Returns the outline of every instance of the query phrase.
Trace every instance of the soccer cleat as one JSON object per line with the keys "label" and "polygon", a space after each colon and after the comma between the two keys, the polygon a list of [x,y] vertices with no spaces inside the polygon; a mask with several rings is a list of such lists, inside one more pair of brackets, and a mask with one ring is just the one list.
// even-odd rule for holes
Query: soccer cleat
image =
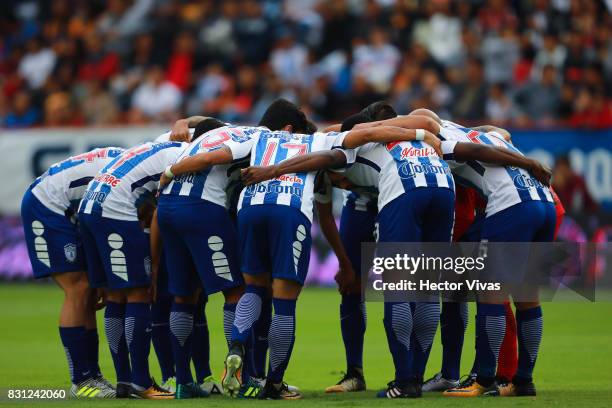
{"label": "soccer cleat", "polygon": [[490,386],[486,387],[480,384],[474,379],[468,382],[467,380],[464,384],[457,387],[449,389],[443,392],[443,395],[447,397],[462,397],[466,398],[470,397],[487,396],[499,396],[499,388],[496,382],[493,382]]}
{"label": "soccer cleat", "polygon": [[132,391],[138,398],[155,400],[162,399],[175,399],[175,393],[169,391],[163,388],[156,384],[156,383],[152,378],[152,385],[147,388],[142,390],[138,390],[133,387]]}
{"label": "soccer cleat", "polygon": [[346,374],[342,377],[338,383],[332,386],[326,388],[325,393],[336,393],[351,392],[366,391],[366,385],[364,377],[362,371],[357,369],[349,369]]}
{"label": "soccer cleat", "polygon": [[100,373],[99,373],[94,379],[100,384],[108,389],[115,391],[115,386],[109,381]]}
{"label": "soccer cleat", "polygon": [[398,382],[399,381],[392,381],[387,384],[387,390],[382,390],[377,393],[377,398],[388,398],[392,399],[399,398],[418,398],[422,396],[421,387],[422,379],[418,380],[419,381],[414,380]]}
{"label": "soccer cleat", "polygon": [[223,390],[221,384],[211,375],[204,379],[202,383],[199,384],[200,389],[212,395],[213,394],[223,394]]}
{"label": "soccer cleat", "polygon": [[207,397],[211,394],[209,392],[202,389],[196,384],[192,383],[190,384],[177,384],[175,395],[175,399],[182,399],[203,398]]}
{"label": "soccer cleat", "polygon": [[77,385],[75,384],[72,385],[70,391],[70,396],[77,399],[98,398],[104,399],[109,398],[115,398],[116,394],[115,390],[107,387],[97,381],[93,378],[89,378]]}
{"label": "soccer cleat", "polygon": [[265,386],[265,379],[253,377],[249,377],[247,382],[242,385],[238,395],[239,398],[245,398],[256,399]]}
{"label": "soccer cleat", "polygon": [[270,382],[266,381],[266,385],[264,387],[259,393],[258,399],[267,400],[296,400],[302,398],[302,394],[298,391],[294,391],[290,390],[287,384],[283,382],[279,384],[274,384]]}
{"label": "soccer cleat", "polygon": [[171,392],[175,392],[177,384],[176,383],[176,377],[173,376],[168,378],[161,384],[161,388],[162,388]]}
{"label": "soccer cleat", "polygon": [[122,383],[118,383],[116,387],[116,398],[120,399],[135,398],[141,398],[137,395],[136,395],[131,385],[132,384]]}
{"label": "soccer cleat", "polygon": [[499,386],[499,396],[505,397],[516,396],[536,396],[536,390],[535,385],[532,381],[521,384],[516,384],[512,382],[505,384]]}
{"label": "soccer cleat", "polygon": [[441,392],[449,389],[458,387],[461,381],[455,380],[449,380],[442,377],[442,373],[440,372],[433,377],[424,382],[422,389],[423,392]]}
{"label": "soccer cleat", "polygon": [[234,342],[231,346],[225,361],[225,367],[222,378],[222,385],[224,393],[225,393],[233,397],[237,396],[240,390],[242,383],[242,366],[243,362],[244,348],[241,344]]}

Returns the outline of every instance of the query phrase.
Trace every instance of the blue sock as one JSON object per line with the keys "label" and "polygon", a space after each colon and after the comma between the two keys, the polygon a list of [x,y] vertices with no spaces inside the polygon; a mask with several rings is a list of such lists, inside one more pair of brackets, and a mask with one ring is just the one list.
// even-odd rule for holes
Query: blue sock
{"label": "blue sock", "polygon": [[92,371],[92,376],[97,376],[101,374],[101,371],[99,365],[99,338],[97,328],[92,329],[85,329],[85,333],[87,341],[88,355],[89,366]]}
{"label": "blue sock", "polygon": [[532,381],[533,370],[535,365],[542,337],[543,323],[542,310],[540,306],[524,310],[516,310],[517,332],[519,348],[518,365],[515,377],[529,382]]}
{"label": "blue sock", "polygon": [[160,368],[162,377],[162,382],[164,382],[169,378],[175,376],[174,361],[173,357],[169,325],[169,319],[172,300],[170,296],[161,297],[151,306],[152,324],[151,339],[156,353]]}
{"label": "blue sock", "polygon": [[405,302],[385,302],[384,307],[384,319],[383,321],[387,337],[389,348],[393,359],[395,370],[395,380],[400,381],[404,381],[410,379],[412,375],[412,365],[410,349],[410,341],[412,330],[412,311],[409,303]]}
{"label": "blue sock", "polygon": [[273,316],[268,337],[269,341],[270,357],[269,371],[267,378],[274,384],[281,383],[290,359],[295,340],[295,320],[296,300],[290,300],[273,298],[274,315]]}
{"label": "blue sock", "polygon": [[192,335],[194,327],[194,314],[195,306],[191,304],[183,304],[173,303],[171,307],[170,318],[170,326],[172,349],[175,363],[176,375],[176,380],[177,384],[191,384],[193,381],[190,364],[191,363]]}
{"label": "blue sock", "polygon": [[205,310],[207,299],[206,295],[202,295],[199,299],[195,309],[194,320],[194,329],[192,337],[192,359],[196,376],[196,380],[198,384],[203,383],[204,379],[212,374],[210,366],[210,345],[209,332]]}
{"label": "blue sock", "polygon": [[266,288],[252,285],[247,285],[244,294],[240,299],[236,307],[235,317],[231,332],[231,341],[237,341],[246,346],[246,345],[252,334],[252,328],[259,318],[260,316],[262,305],[262,300],[266,292]]}
{"label": "blue sock", "polygon": [[107,302],[105,309],[104,326],[105,324],[105,332],[110,351],[115,369],[117,382],[129,384],[131,381],[131,371],[129,354],[125,334],[125,317],[126,305],[121,303]]}
{"label": "blue sock", "polygon": [[272,298],[267,296],[263,299],[261,312],[258,321],[254,326],[252,338],[250,343],[249,360],[249,375],[258,378],[266,378],[266,366],[269,346],[268,339],[272,318]]}
{"label": "blue sock", "polygon": [[437,330],[438,322],[440,315],[440,306],[439,302],[416,302],[414,306],[412,335],[413,375],[421,378],[424,374],[434,337]]}
{"label": "blue sock", "polygon": [[232,328],[234,324],[236,313],[237,304],[233,303],[224,303],[223,310],[223,322],[224,334],[228,347],[232,339]]}
{"label": "blue sock", "polygon": [[480,304],[478,310],[476,322],[477,339],[476,350],[478,365],[478,380],[481,385],[486,386],[493,381],[495,377],[500,348],[505,334],[505,308],[503,304]]}
{"label": "blue sock", "polygon": [[460,365],[465,332],[467,326],[468,314],[467,302],[444,302],[442,305],[442,311],[440,316],[441,334],[441,339],[443,351],[442,360],[442,377],[449,380],[458,380],[460,377]]}
{"label": "blue sock", "polygon": [[66,354],[72,383],[78,384],[94,375],[90,367],[88,357],[88,343],[86,339],[86,333],[84,325],[77,327],[59,327],[59,334]]}
{"label": "blue sock", "polygon": [[149,303],[127,303],[125,317],[125,333],[129,351],[132,370],[132,376],[131,381],[133,385],[146,389],[152,385],[148,362],[151,340],[151,312]]}
{"label": "blue sock", "polygon": [[363,350],[364,338],[366,327],[367,317],[365,311],[365,304],[362,300],[361,295],[343,295],[340,307],[340,319],[342,338],[344,343],[347,366],[347,370],[354,368],[363,368]]}

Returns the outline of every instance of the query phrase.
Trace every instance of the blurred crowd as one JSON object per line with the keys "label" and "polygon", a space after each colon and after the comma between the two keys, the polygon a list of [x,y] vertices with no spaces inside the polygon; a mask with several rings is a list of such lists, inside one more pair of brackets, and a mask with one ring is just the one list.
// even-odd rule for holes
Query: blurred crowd
{"label": "blurred crowd", "polygon": [[256,122],[269,102],[281,96],[301,104],[315,121],[335,121],[380,98],[389,99],[400,113],[424,106],[463,123],[490,122],[507,126],[612,128],[612,21],[610,0],[427,0],[197,0],[1,0],[0,5],[0,124],[9,128],[52,126],[166,122],[179,116],[206,113],[230,122]]}

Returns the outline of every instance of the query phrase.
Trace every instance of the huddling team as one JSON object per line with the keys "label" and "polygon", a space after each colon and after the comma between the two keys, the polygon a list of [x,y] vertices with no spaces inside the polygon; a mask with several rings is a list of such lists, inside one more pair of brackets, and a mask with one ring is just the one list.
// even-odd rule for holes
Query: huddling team
{"label": "huddling team", "polygon": [[[171,132],[128,149],[112,147],[95,149],[54,164],[28,188],[22,202],[22,219],[34,275],[38,278],[51,276],[65,293],[59,324],[60,337],[66,352],[72,382],[71,395],[78,398],[111,398],[178,399],[204,397],[216,392],[244,398],[300,399],[300,389],[283,381],[295,342],[296,304],[308,271],[314,206],[322,231],[336,255],[341,269],[336,276],[341,295],[340,326],[346,353],[347,374],[325,392],[349,392],[366,390],[362,352],[367,319],[361,283],[368,273],[361,268],[361,242],[431,242],[470,241],[507,242],[552,242],[562,211],[548,185],[551,172],[513,147],[507,131],[489,125],[471,129],[440,118],[425,108],[400,117],[387,102],[377,102],[320,133],[299,108],[283,99],[272,102],[257,126],[234,126],[206,116],[177,120]],[[542,314],[539,302],[516,302],[516,319],[506,299],[479,299],[476,318],[476,360],[469,376],[461,382],[459,368],[468,313],[465,302],[385,302],[383,322],[396,375],[377,396],[387,398],[421,397],[423,391],[443,391],[449,397],[536,395],[532,376],[542,335]],[[222,381],[214,381],[209,364],[209,334],[205,312],[208,295],[223,292],[223,327],[228,347]],[[112,384],[100,373],[95,312],[104,307],[104,329],[116,374],[116,383]],[[442,371],[425,382],[423,376],[439,320],[441,324],[443,354]],[[346,190],[339,229],[332,214],[331,187]],[[150,377],[148,362],[151,342],[155,348],[163,378],[160,386]]]}

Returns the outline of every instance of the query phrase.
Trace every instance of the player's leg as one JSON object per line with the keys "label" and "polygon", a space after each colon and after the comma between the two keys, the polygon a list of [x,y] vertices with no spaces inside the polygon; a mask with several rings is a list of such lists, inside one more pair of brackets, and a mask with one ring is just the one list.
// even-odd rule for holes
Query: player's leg
{"label": "player's leg", "polygon": [[[518,366],[511,383],[500,389],[500,394],[504,396],[536,396],[536,389],[533,380],[533,372],[536,362],[542,338],[543,328],[543,315],[537,292],[537,288],[533,288],[530,301],[516,302],[516,317],[518,341]],[[553,203],[537,202],[533,205],[539,213],[540,225],[534,233],[533,242],[553,242],[556,226],[556,214]]]}
{"label": "player's leg", "polygon": [[[395,377],[393,381],[389,382],[387,388],[376,395],[382,398],[413,398],[421,396],[421,382],[414,379],[411,349],[411,338],[413,326],[412,311],[409,302],[400,302],[385,297],[383,322],[387,338],[388,345],[392,356],[395,370]],[[378,216],[379,243],[392,242],[420,242],[422,234],[422,212],[419,192],[415,189],[400,196],[383,207]],[[393,250],[388,256],[394,256],[395,252]],[[384,256],[385,252],[382,248],[380,253]]]}
{"label": "player's leg", "polygon": [[506,384],[510,382],[516,372],[518,361],[517,336],[517,326],[515,316],[511,306],[510,302],[504,302],[506,322],[506,329],[501,347],[496,375],[498,383],[502,384]]}
{"label": "player's leg", "polygon": [[96,310],[98,302],[102,294],[101,290],[90,289],[87,301],[85,321],[85,328],[88,353],[88,358],[90,366],[94,375],[99,381],[107,383],[111,387],[113,386],[103,376],[99,364],[99,337],[97,329]]}
{"label": "player's leg", "polygon": [[172,296],[167,293],[160,294],[159,283],[158,286],[157,298],[151,306],[152,326],[151,339],[159,364],[162,377],[162,388],[174,391],[176,387],[175,369],[169,324],[172,301]]}
{"label": "player's leg", "polygon": [[265,399],[298,399],[302,396],[296,388],[290,389],[287,384],[283,381],[285,372],[290,360],[295,339],[296,309],[296,302],[307,275],[312,241],[310,233],[311,226],[310,222],[298,209],[282,206],[269,206],[266,215],[266,222],[268,226],[267,240],[270,248],[270,258],[272,262],[272,300],[274,311],[269,333],[269,363],[265,386],[258,398]]}
{"label": "player's leg", "polygon": [[[454,220],[455,197],[452,189],[436,188],[425,191],[419,191],[426,209],[422,216],[422,241],[426,243],[443,242],[450,242]],[[429,301],[416,302],[413,309],[413,330],[411,343],[413,356],[413,376],[417,379],[422,381],[429,355],[440,317],[440,305],[437,295]],[[441,253],[441,257],[447,253]]]}
{"label": "player's leg", "polygon": [[210,366],[210,347],[209,330],[205,310],[208,299],[207,294],[200,293],[196,305],[194,317],[194,323],[192,347],[192,360],[195,372],[196,382],[200,387],[204,387],[209,394],[216,391],[220,392],[221,389],[216,387]]}
{"label": "player's leg", "polygon": [[341,295],[340,314],[340,322],[342,338],[345,349],[346,365],[346,374],[333,386],[327,388],[326,392],[364,391],[366,387],[363,371],[363,348],[367,319],[365,303],[362,298],[361,287],[361,242],[373,242],[376,217],[376,213],[371,211],[359,211],[351,207],[345,206],[342,211],[339,230],[341,239],[356,274],[356,282],[348,292]]}
{"label": "player's leg", "polygon": [[170,308],[169,326],[170,330],[170,341],[175,368],[176,378],[176,398],[181,399],[205,396],[194,383],[191,370],[191,364],[193,344],[195,311],[200,285],[192,255],[187,244],[187,240],[191,239],[190,229],[182,227],[190,222],[189,216],[194,214],[188,206],[178,205],[165,201],[160,201],[158,208],[158,224],[161,235],[165,261],[168,275],[168,289],[173,298]]}
{"label": "player's leg", "polygon": [[256,379],[260,384],[264,384],[266,375],[266,367],[268,356],[268,346],[269,348],[268,336],[272,319],[272,296],[270,290],[262,300],[262,306],[260,316],[253,329],[252,337],[249,346],[250,349],[247,353],[250,357],[247,365],[249,377]]}

